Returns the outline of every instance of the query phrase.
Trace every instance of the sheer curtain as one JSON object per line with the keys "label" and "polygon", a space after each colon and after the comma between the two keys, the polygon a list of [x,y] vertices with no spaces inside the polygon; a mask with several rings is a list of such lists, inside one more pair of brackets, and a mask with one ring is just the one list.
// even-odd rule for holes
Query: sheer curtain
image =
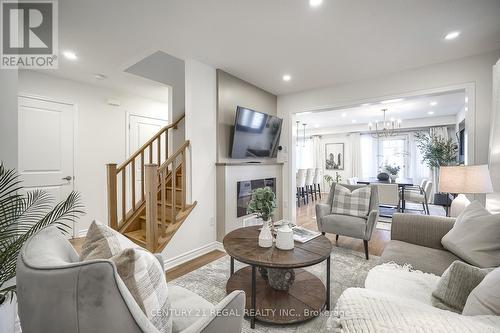
{"label": "sheer curtain", "polygon": [[361,168],[360,166],[361,175],[355,175],[358,177],[365,178],[376,177],[378,169],[377,163],[378,155],[376,144],[377,146],[376,140],[374,140],[370,134],[361,134],[360,137],[360,159]]}
{"label": "sheer curtain", "polygon": [[315,166],[314,156],[313,139],[307,137],[306,140],[300,140],[297,149],[297,159],[296,161],[297,169],[303,169],[314,168]]}
{"label": "sheer curtain", "polygon": [[423,179],[432,179],[433,175],[431,170],[426,163],[422,162],[422,155],[417,145],[417,141],[416,141],[414,133],[409,133],[409,154],[410,158],[409,165],[409,177],[413,179],[414,184],[420,184]]}
{"label": "sheer curtain", "polygon": [[362,173],[361,149],[361,137],[360,133],[352,133],[350,134],[349,135],[349,141],[351,152],[351,173],[353,177],[361,177]]}

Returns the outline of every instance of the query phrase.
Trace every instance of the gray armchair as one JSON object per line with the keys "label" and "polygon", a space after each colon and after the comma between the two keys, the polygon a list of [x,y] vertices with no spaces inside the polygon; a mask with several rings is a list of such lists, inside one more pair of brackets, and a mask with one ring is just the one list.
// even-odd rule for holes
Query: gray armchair
{"label": "gray armchair", "polygon": [[[73,332],[86,333],[104,332],[113,333],[160,333],[147,318],[133,298],[117,273],[116,266],[109,260],[96,260],[80,262],[79,257],[71,245],[56,227],[50,227],[41,231],[27,241],[20,253],[17,264],[17,279],[19,314],[23,333],[69,333]],[[241,328],[245,303],[245,295],[243,291],[236,291],[230,294],[215,306],[192,292],[180,287],[169,285],[169,292],[173,314],[173,331],[185,333],[202,332],[206,333],[231,332],[240,332]],[[227,316],[216,316],[223,312],[231,314]]]}
{"label": "gray armchair", "polygon": [[[331,214],[333,200],[334,190],[337,183],[333,183],[326,203],[316,205],[316,219],[318,228],[323,234],[328,233],[336,234],[336,238],[338,241],[339,235],[346,236],[363,240],[364,244],[365,254],[367,261],[369,258],[368,243],[371,238],[375,225],[378,220],[378,208],[379,204],[378,197],[378,191],[376,186],[367,185],[372,187],[370,201],[368,217],[358,217],[345,215]],[[341,185],[345,187],[352,191],[352,190],[366,186],[366,185]]]}

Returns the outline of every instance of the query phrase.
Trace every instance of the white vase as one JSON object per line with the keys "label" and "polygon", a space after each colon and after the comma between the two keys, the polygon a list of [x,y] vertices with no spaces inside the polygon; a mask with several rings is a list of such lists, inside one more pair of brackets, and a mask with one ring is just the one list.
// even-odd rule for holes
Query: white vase
{"label": "white vase", "polygon": [[390,174],[390,179],[394,182],[398,177],[398,175],[394,175]]}
{"label": "white vase", "polygon": [[290,227],[288,222],[278,229],[277,233],[276,242],[276,246],[278,249],[285,250],[292,250],[294,247],[294,242],[293,231]]}
{"label": "white vase", "polygon": [[269,221],[265,221],[260,231],[258,243],[260,247],[262,247],[267,248],[272,246],[273,244],[273,238],[270,227],[269,226]]}

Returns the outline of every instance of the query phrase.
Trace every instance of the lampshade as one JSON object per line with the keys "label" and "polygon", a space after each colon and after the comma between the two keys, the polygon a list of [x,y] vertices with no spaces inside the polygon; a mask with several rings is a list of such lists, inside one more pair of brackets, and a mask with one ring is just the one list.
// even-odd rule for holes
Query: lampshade
{"label": "lampshade", "polygon": [[439,184],[439,191],[441,192],[459,194],[492,193],[493,189],[489,171],[488,165],[468,165],[466,166],[444,166],[440,167]]}

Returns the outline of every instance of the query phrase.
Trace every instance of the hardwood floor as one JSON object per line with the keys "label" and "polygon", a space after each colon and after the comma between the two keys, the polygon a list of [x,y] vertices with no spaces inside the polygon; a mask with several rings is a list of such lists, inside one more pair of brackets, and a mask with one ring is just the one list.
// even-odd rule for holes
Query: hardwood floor
{"label": "hardwood floor", "polygon": [[[305,205],[301,202],[301,206],[297,208],[297,224],[311,230],[318,230],[316,220],[315,207],[316,203],[325,202],[328,194],[323,192],[322,197],[323,198],[316,201],[309,200],[309,204]],[[386,245],[390,240],[390,231],[375,229],[369,244],[369,253],[372,255],[380,256],[382,253]],[[338,242],[335,241],[335,234],[326,234],[326,237],[329,238],[333,245],[350,249],[364,253],[364,248],[363,241],[361,240],[348,237],[340,236]]]}

